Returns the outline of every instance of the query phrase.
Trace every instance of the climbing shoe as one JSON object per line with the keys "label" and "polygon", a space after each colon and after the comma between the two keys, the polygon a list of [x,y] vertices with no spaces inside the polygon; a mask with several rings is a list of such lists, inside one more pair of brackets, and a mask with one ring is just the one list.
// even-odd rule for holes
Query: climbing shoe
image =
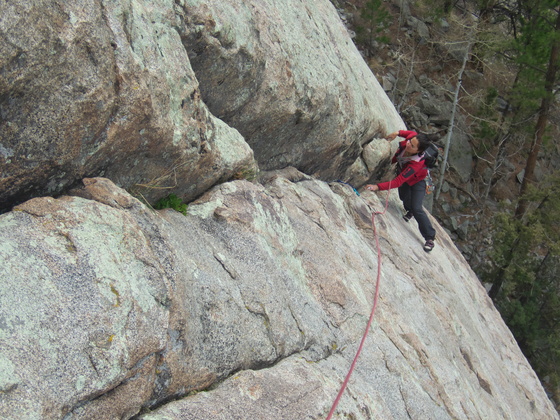
{"label": "climbing shoe", "polygon": [[433,240],[429,239],[425,242],[423,249],[427,252],[431,252],[435,245]]}
{"label": "climbing shoe", "polygon": [[408,211],[403,217],[403,219],[407,222],[413,218],[413,215],[411,211]]}

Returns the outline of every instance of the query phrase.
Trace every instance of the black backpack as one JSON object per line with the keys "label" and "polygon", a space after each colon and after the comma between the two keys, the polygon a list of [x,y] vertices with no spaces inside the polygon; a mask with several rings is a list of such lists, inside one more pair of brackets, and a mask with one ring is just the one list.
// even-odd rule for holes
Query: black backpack
{"label": "black backpack", "polygon": [[428,168],[434,168],[437,164],[438,157],[439,153],[439,149],[437,145],[433,143],[432,142],[424,152],[422,156],[425,163]]}

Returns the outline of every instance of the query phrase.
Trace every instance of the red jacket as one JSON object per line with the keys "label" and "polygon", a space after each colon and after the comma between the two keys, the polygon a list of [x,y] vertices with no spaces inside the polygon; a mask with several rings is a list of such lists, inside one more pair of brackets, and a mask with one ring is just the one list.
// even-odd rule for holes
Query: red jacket
{"label": "red jacket", "polygon": [[[397,177],[390,181],[377,184],[380,190],[387,190],[391,188],[397,188],[406,183],[411,186],[427,177],[428,170],[423,159],[418,155],[413,155],[411,160],[405,163],[401,171]],[[407,141],[417,135],[415,131],[400,130],[398,134],[399,137],[403,137],[406,139],[399,143],[399,147],[392,159],[392,163],[397,163],[397,159],[404,150],[406,146]]]}

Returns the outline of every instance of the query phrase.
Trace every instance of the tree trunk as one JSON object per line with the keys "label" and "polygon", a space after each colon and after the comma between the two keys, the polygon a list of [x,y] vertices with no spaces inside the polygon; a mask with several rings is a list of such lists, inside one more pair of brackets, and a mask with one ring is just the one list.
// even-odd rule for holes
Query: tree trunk
{"label": "tree trunk", "polygon": [[434,200],[438,200],[444,180],[444,176],[447,164],[450,146],[453,130],[456,112],[458,106],[459,94],[462,84],[462,79],[469,57],[473,35],[471,34],[469,38],[463,61],[462,66],[458,75],[458,79],[454,95],[452,111],[445,147],[443,160],[441,165],[440,174]]}
{"label": "tree trunk", "polygon": [[527,210],[529,202],[524,196],[527,191],[529,186],[535,182],[534,172],[538,156],[546,128],[553,99],[553,93],[558,67],[558,61],[560,49],[560,43],[558,37],[560,34],[560,14],[558,12],[555,29],[556,37],[552,45],[549,62],[545,78],[545,95],[541,102],[541,106],[535,130],[535,134],[526,163],[525,172],[520,191],[520,199],[515,212],[515,218],[520,219],[523,217]]}
{"label": "tree trunk", "polygon": [[518,236],[514,241],[511,246],[505,259],[508,262],[498,268],[496,273],[493,277],[493,282],[491,287],[488,293],[489,297],[494,301],[496,300],[504,282],[504,277],[507,269],[513,258],[516,247],[520,240]]}
{"label": "tree trunk", "polygon": [[488,295],[492,301],[495,301],[503,284],[503,274],[504,273],[500,272],[501,276],[497,277],[492,284],[492,285],[488,293]]}

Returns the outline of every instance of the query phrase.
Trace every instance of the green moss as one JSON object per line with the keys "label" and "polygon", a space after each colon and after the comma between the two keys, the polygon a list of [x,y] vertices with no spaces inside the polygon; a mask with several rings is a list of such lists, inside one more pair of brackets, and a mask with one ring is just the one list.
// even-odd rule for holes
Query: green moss
{"label": "green moss", "polygon": [[175,194],[171,194],[159,200],[159,201],[154,204],[153,208],[158,210],[168,208],[170,208],[181,213],[186,216],[187,212],[187,205],[180,200]]}

